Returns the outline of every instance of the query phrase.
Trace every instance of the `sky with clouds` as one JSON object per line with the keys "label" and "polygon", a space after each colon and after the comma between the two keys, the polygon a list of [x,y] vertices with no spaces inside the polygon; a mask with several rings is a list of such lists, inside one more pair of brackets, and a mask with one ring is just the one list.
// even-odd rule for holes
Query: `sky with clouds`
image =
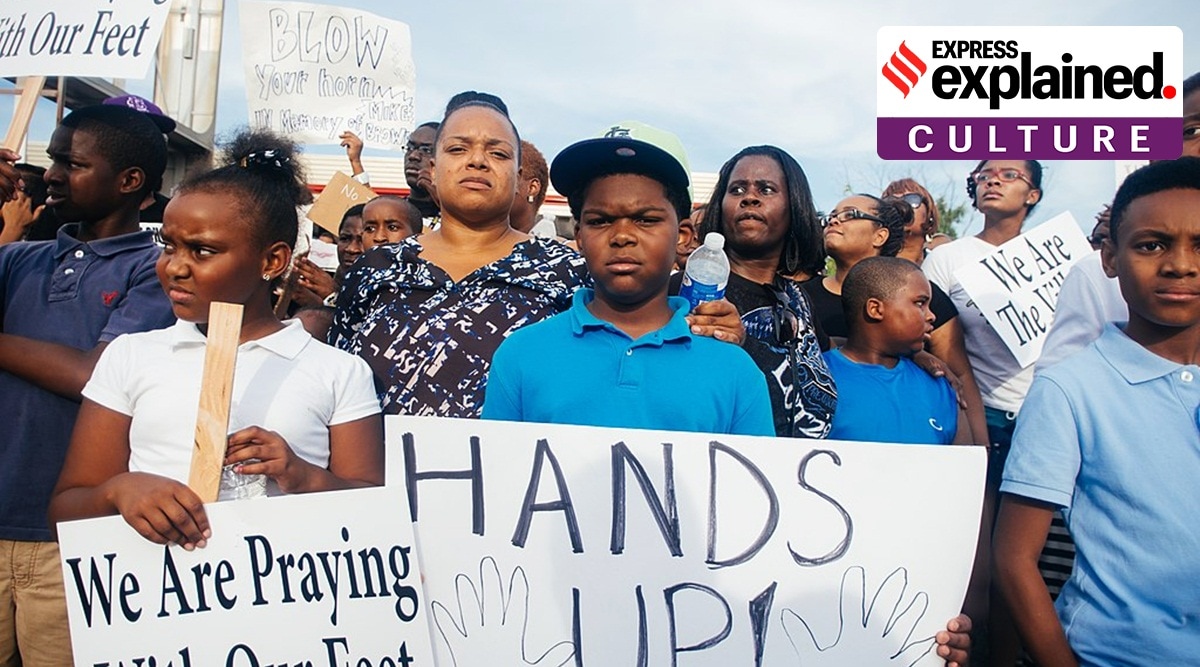
{"label": "sky with clouds", "polygon": [[[1200,71],[1200,55],[1188,46],[1200,32],[1200,15],[1183,0],[1046,0],[973,3],[956,0],[844,0],[838,3],[803,0],[615,0],[595,1],[513,0],[509,1],[441,0],[420,3],[391,0],[340,0],[339,5],[356,7],[410,24],[417,75],[417,118],[438,119],[448,97],[463,89],[490,91],[504,97],[523,136],[539,146],[547,156],[620,120],[638,120],[676,132],[685,144],[693,171],[714,171],[742,146],[774,143],[797,156],[809,176],[819,208],[830,209],[848,188],[875,192],[890,179],[913,174],[935,193],[965,199],[962,183],[973,162],[885,162],[875,155],[876,30],[887,25],[1176,25],[1184,31],[1184,73]],[[1067,209],[1087,228],[1098,206],[1112,196],[1115,170],[1113,162],[1047,162],[1045,196],[1034,223]],[[225,32],[219,83],[218,132],[227,132],[247,121],[237,0],[226,0]],[[966,231],[977,231],[982,223],[973,215]]]}

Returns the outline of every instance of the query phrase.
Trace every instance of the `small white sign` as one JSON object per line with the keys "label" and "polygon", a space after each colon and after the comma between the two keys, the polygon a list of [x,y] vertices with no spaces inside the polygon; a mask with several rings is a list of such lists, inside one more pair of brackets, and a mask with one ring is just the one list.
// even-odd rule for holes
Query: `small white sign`
{"label": "small white sign", "polygon": [[317,267],[330,272],[336,271],[339,266],[337,254],[337,244],[329,243],[317,238],[313,238],[308,253],[308,259],[314,263]]}
{"label": "small white sign", "polygon": [[171,4],[170,0],[5,0],[0,6],[0,76],[42,75],[140,79],[145,77],[153,60]]}
{"label": "small white sign", "polygon": [[1052,321],[1062,283],[1072,265],[1093,250],[1071,214],[1064,212],[999,247],[996,251],[975,262],[959,267],[954,276],[969,296],[973,300],[1023,368],[1035,362],[1039,357]]}

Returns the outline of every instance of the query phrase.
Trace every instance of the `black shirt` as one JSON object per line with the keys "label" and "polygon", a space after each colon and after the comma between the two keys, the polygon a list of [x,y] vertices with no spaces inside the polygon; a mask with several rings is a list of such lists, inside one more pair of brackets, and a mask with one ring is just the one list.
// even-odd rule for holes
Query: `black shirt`
{"label": "black shirt", "polygon": [[[845,338],[849,336],[848,328],[843,309],[841,296],[830,292],[819,277],[805,284],[806,291],[812,301],[814,315],[826,335],[834,337]],[[958,311],[947,294],[935,284],[931,283],[932,292],[930,307],[936,318],[933,326],[935,330],[959,315]]]}
{"label": "black shirt", "polygon": [[[797,282],[778,276],[772,285],[760,284],[731,273],[724,297],[738,309],[748,336],[743,346],[767,379],[777,437],[821,438],[828,434],[836,405],[836,388],[822,356],[821,335],[814,323],[808,297]],[[670,294],[677,294],[682,280],[682,273],[676,273],[670,282]]]}

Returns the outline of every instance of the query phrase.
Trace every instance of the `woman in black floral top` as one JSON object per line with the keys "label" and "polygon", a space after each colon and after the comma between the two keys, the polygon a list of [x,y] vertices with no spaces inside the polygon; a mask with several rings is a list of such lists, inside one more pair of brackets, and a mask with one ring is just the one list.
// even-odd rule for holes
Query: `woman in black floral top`
{"label": "woman in black floral top", "polygon": [[482,407],[486,376],[494,350],[513,330],[567,309],[574,290],[588,281],[583,260],[575,251],[557,242],[532,237],[510,228],[508,214],[516,191],[519,137],[511,121],[497,106],[474,101],[451,110],[444,120],[437,135],[433,176],[441,204],[442,222],[437,230],[368,252],[347,276],[339,294],[330,340],[335,346],[362,356],[372,368],[385,413],[477,418]]}

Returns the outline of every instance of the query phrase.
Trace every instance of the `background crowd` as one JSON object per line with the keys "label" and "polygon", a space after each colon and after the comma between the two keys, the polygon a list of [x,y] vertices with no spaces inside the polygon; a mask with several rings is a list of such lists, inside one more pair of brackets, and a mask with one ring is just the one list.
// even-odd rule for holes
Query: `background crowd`
{"label": "background crowd", "polygon": [[[1043,165],[1032,159],[983,160],[963,174],[966,193],[985,221],[982,232],[928,249],[940,213],[928,190],[911,178],[894,181],[883,192],[852,194],[819,213],[802,164],[778,146],[747,146],[723,164],[710,201],[693,203],[685,151],[675,135],[639,123],[617,123],[605,136],[577,141],[549,161],[520,135],[500,97],[469,91],[450,98],[443,119],[416,127],[405,150],[408,197],[382,196],[345,212],[336,238],[339,266],[333,274],[294,254],[301,205],[311,202],[294,143],[248,130],[229,143],[222,166],[186,180],[167,199],[158,193],[166,160],[161,115],[132,110],[120,102],[75,110],[61,121],[49,145],[50,168],[42,171],[0,151],[0,317],[0,392],[13,414],[0,454],[0,665],[70,665],[69,641],[54,530],[56,521],[118,513],[149,540],[198,549],[212,534],[202,504],[186,484],[210,303],[229,302],[244,306],[226,466],[232,495],[249,479],[263,479],[262,494],[296,493],[383,483],[382,413],[500,419],[879,442],[987,446],[990,456],[979,550],[964,611],[938,635],[938,653],[950,664],[1015,664],[1143,664],[1150,657],[1183,665],[1200,653],[1200,625],[1190,593],[1200,539],[1189,482],[1200,469],[1200,367],[1200,158],[1156,163],[1129,177],[1091,235],[1100,249],[1069,275],[1046,348],[1056,363],[1020,366],[954,275],[1019,234],[1043,195]],[[731,271],[724,298],[691,308],[677,295],[687,257],[708,233],[721,233]],[[528,234],[550,183],[566,196],[576,225],[572,242]],[[1200,82],[1193,76],[1184,85],[1184,154],[1200,156]],[[354,176],[368,184],[357,136],[343,136]],[[161,209],[161,247],[138,225]],[[1142,419],[1162,430],[1149,452]],[[41,225],[54,230],[51,240],[32,242]]]}

